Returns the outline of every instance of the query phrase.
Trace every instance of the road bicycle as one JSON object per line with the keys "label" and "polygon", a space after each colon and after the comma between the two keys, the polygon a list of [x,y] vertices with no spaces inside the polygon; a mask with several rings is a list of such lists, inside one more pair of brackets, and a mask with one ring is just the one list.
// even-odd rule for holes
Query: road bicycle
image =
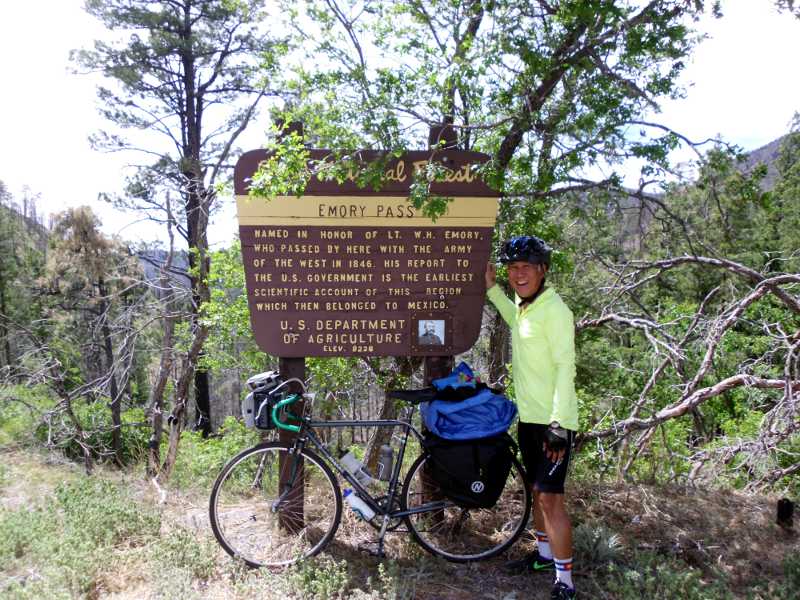
{"label": "road bicycle", "polygon": [[[487,509],[463,508],[448,500],[429,475],[425,465],[430,459],[423,442],[425,438],[412,424],[415,409],[424,396],[406,390],[389,392],[390,397],[406,401],[403,418],[384,420],[313,420],[313,397],[300,379],[288,379],[269,393],[277,401],[269,405],[274,426],[295,433],[294,441],[260,443],[238,454],[223,467],[213,486],[209,509],[211,526],[218,541],[227,553],[253,567],[283,567],[319,553],[333,540],[343,515],[343,497],[335,472],[369,508],[375,515],[366,522],[377,532],[377,538],[370,543],[374,554],[384,556],[387,533],[409,533],[418,544],[432,554],[454,562],[468,562],[491,558],[509,549],[525,530],[532,506],[531,492],[523,468],[515,455],[502,495],[494,507]],[[323,428],[389,427],[398,429],[399,445],[385,492],[377,496],[342,464],[331,452],[319,433]],[[412,438],[417,440],[422,451],[407,469],[403,467],[406,451]],[[295,415],[287,409],[301,398],[305,399],[308,415]],[[303,392],[289,394],[286,390],[294,384]]]}

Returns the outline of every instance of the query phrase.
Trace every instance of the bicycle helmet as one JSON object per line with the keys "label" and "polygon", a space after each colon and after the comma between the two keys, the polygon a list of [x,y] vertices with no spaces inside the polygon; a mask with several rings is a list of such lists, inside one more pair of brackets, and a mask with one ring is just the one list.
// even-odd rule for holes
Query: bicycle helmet
{"label": "bicycle helmet", "polygon": [[502,246],[499,255],[499,261],[503,264],[518,261],[529,262],[535,264],[543,264],[549,267],[552,249],[546,242],[535,236],[519,236],[507,240]]}

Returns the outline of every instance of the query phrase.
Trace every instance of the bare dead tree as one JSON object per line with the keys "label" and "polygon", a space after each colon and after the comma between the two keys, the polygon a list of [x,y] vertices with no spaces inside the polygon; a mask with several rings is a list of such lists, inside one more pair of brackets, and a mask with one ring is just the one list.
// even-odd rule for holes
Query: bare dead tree
{"label": "bare dead tree", "polygon": [[[650,344],[653,368],[626,417],[619,420],[607,415],[590,430],[580,436],[580,443],[604,439],[619,444],[619,476],[625,476],[663,423],[679,417],[696,413],[704,402],[737,388],[783,392],[765,416],[757,439],[694,454],[691,477],[696,477],[703,466],[716,459],[729,463],[739,454],[747,455],[741,466],[755,473],[757,464],[766,464],[768,457],[780,451],[778,446],[798,431],[798,408],[800,377],[798,370],[798,349],[800,345],[800,331],[785,331],[785,326],[800,313],[800,273],[773,273],[769,276],[729,259],[688,255],[659,261],[632,261],[618,265],[606,264],[612,276],[611,284],[602,289],[608,299],[600,316],[580,319],[575,325],[578,333],[594,327],[610,327],[639,330]],[[739,291],[730,301],[714,304],[721,287],[716,287],[707,294],[694,313],[682,319],[664,320],[631,312],[627,302],[648,284],[656,281],[666,273],[687,265],[696,265],[725,271],[733,275],[736,285],[727,286]],[[783,307],[785,318],[776,323],[759,323],[770,343],[760,356],[739,365],[736,371],[706,385],[720,349],[730,331],[742,323],[746,312],[751,306],[768,301],[773,297],[777,307]],[[790,466],[766,470],[750,484],[756,486],[769,484],[800,470],[800,456]],[[675,381],[676,399],[665,406],[658,404],[652,393],[657,383],[669,376]],[[764,376],[757,367],[763,372],[782,355],[783,364],[774,377]],[[678,327],[678,321],[689,320],[684,329]],[[697,361],[687,360],[689,355],[697,355]],[[672,332],[682,331],[680,337]]]}

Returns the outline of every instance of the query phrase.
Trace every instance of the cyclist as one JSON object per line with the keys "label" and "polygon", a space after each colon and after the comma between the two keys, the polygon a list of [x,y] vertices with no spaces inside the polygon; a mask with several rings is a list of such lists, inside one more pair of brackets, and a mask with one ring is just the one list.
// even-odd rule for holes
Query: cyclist
{"label": "cyclist", "polygon": [[564,500],[564,484],[567,473],[574,433],[578,426],[577,403],[574,385],[575,371],[574,324],[572,313],[553,288],[545,286],[546,273],[549,268],[552,248],[536,236],[520,236],[508,240],[502,245],[499,260],[508,267],[508,280],[516,295],[516,303],[511,301],[496,283],[496,266],[489,262],[486,272],[487,297],[495,306],[512,330],[512,363],[517,404],[520,418],[518,436],[524,464],[532,484],[534,496],[534,525],[538,548],[530,555],[506,565],[511,571],[555,569],[555,580],[551,595],[552,600],[576,598],[572,577],[572,531]]}

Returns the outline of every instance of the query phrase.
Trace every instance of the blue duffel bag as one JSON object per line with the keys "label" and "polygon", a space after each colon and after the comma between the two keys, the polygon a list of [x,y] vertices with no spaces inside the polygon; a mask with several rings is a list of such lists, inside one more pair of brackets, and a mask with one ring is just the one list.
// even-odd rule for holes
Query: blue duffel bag
{"label": "blue duffel bag", "polygon": [[420,406],[423,422],[428,430],[441,438],[451,440],[468,440],[488,437],[507,432],[517,414],[516,406],[504,396],[493,392],[490,388],[486,388],[474,395],[458,402],[435,399]]}

